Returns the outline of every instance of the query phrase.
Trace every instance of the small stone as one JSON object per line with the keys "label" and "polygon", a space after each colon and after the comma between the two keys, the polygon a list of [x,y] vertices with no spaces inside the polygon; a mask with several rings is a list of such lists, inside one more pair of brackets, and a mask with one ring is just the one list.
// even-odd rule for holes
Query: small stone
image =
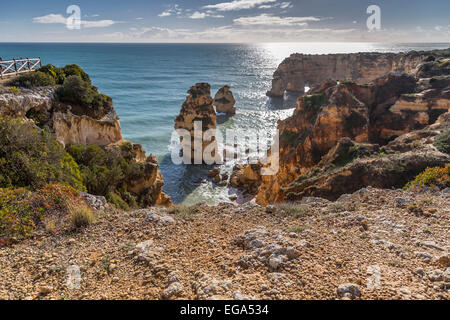
{"label": "small stone", "polygon": [[229,198],[231,201],[236,201],[238,198],[238,196],[234,194],[232,195],[230,195]]}
{"label": "small stone", "polygon": [[271,255],[268,260],[268,264],[270,269],[275,270],[277,270],[282,265],[283,261],[282,257],[281,256]]}
{"label": "small stone", "polygon": [[443,248],[435,243],[434,241],[421,241],[423,242],[419,242],[419,245],[430,248],[435,249],[442,251],[444,251],[444,248]]}
{"label": "small stone", "polygon": [[424,269],[422,268],[418,268],[415,270],[415,274],[421,277],[424,277],[425,275]]}
{"label": "small stone", "polygon": [[450,254],[448,253],[445,254],[441,256],[437,259],[437,263],[445,267],[450,267]]}
{"label": "small stone", "polygon": [[434,270],[429,273],[428,272],[428,277],[430,281],[435,282],[442,281],[443,279],[444,274],[441,270],[437,269],[435,270]]}
{"label": "small stone", "polygon": [[338,286],[337,291],[338,296],[342,298],[348,298],[353,299],[361,296],[361,294],[358,285],[350,283],[346,284],[342,284]]}
{"label": "small stone", "polygon": [[249,300],[251,299],[247,296],[243,295],[238,291],[233,293],[233,299],[242,301],[245,300]]}
{"label": "small stone", "polygon": [[50,294],[53,290],[53,288],[49,286],[42,286],[41,288],[40,286],[39,293],[41,295],[46,295]]}
{"label": "small stone", "polygon": [[409,204],[413,202],[414,202],[414,200],[410,198],[408,198],[396,197],[394,200],[394,204],[395,206],[400,208],[404,208]]}
{"label": "small stone", "polygon": [[163,216],[160,218],[160,222],[163,224],[171,224],[175,223],[175,219],[169,216]]}
{"label": "small stone", "polygon": [[173,282],[175,283],[172,283],[164,290],[162,295],[163,299],[170,299],[170,298],[178,296],[183,290],[183,286],[182,284],[178,282]]}
{"label": "small stone", "polygon": [[399,291],[401,293],[405,295],[411,295],[411,290],[407,287],[402,287],[404,288],[400,288]]}
{"label": "small stone", "polygon": [[250,241],[248,245],[249,248],[251,249],[260,248],[264,246],[265,246],[265,244],[262,240],[258,239],[253,239],[255,240]]}
{"label": "small stone", "polygon": [[268,213],[273,213],[275,211],[275,207],[272,205],[268,205],[265,210],[267,214]]}
{"label": "small stone", "polygon": [[300,252],[297,250],[291,247],[290,247],[286,249],[286,254],[289,260],[297,259],[300,255]]}

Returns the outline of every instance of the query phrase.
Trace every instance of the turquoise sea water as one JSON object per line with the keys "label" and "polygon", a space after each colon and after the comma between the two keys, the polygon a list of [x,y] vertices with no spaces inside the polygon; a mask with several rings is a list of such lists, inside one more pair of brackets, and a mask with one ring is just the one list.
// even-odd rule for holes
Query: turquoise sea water
{"label": "turquoise sea water", "polygon": [[213,186],[211,182],[204,179],[209,168],[202,166],[175,166],[170,159],[169,147],[174,121],[186,96],[188,88],[198,82],[207,82],[211,84],[213,96],[224,84],[230,85],[236,99],[237,114],[233,117],[218,116],[219,130],[248,128],[275,131],[277,120],[290,116],[295,105],[295,99],[284,101],[272,101],[265,96],[266,91],[270,88],[271,78],[279,63],[292,53],[344,53],[370,51],[383,52],[394,52],[414,50],[440,49],[450,47],[450,43],[407,44],[329,43],[284,43],[251,45],[239,44],[75,44],[53,43],[0,43],[0,55],[4,60],[23,57],[41,57],[44,64],[50,63],[59,66],[70,64],[78,64],[84,68],[100,91],[112,97],[120,119],[124,138],[142,144],[145,150],[158,156],[166,185],[164,191],[169,194],[175,203],[193,204],[203,200],[212,204],[221,201],[228,201],[228,195],[236,191],[222,187]]}

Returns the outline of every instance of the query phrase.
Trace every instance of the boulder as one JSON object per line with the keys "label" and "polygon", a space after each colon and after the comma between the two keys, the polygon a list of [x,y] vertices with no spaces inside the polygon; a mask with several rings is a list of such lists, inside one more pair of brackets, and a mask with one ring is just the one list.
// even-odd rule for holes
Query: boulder
{"label": "boulder", "polygon": [[221,113],[230,114],[228,115],[233,115],[236,113],[235,104],[236,102],[232,92],[231,91],[229,86],[224,86],[217,92],[214,98],[214,104],[216,107],[216,112]]}

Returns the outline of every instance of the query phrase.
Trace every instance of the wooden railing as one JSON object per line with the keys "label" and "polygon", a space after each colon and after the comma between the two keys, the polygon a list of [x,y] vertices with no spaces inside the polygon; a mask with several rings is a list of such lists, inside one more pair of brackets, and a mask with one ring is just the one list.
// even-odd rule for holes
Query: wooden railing
{"label": "wooden railing", "polygon": [[0,59],[0,78],[8,76],[17,75],[23,73],[36,71],[38,69],[42,66],[42,62],[40,58],[33,58],[31,59],[27,58],[23,59],[3,60]]}

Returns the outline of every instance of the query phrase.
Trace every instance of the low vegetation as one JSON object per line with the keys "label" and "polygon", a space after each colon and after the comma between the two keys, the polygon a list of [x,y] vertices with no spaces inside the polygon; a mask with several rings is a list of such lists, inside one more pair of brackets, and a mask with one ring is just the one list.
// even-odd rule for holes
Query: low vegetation
{"label": "low vegetation", "polygon": [[443,153],[450,154],[450,130],[446,131],[435,138],[434,146],[441,152]]}
{"label": "low vegetation", "polygon": [[80,170],[77,164],[71,156],[67,153],[50,132],[36,127],[33,123],[24,121],[18,119],[0,118],[0,188],[14,187],[19,188],[23,187],[32,190],[38,189],[48,184],[58,183],[71,186],[81,191],[85,191]]}
{"label": "low vegetation", "polygon": [[404,188],[413,188],[419,186],[425,186],[432,187],[445,188],[450,187],[450,164],[447,164],[444,168],[436,167],[428,168],[418,175],[417,175],[415,179],[407,184]]}
{"label": "low vegetation", "polygon": [[305,217],[309,212],[311,209],[308,205],[292,203],[281,203],[276,206],[276,213],[284,217],[299,218]]}
{"label": "low vegetation", "polygon": [[139,204],[140,200],[129,192],[127,186],[129,182],[145,175],[145,164],[134,162],[134,157],[129,143],[125,143],[119,147],[107,148],[103,148],[93,145],[82,146],[78,145],[68,146],[67,151],[75,160],[78,164],[80,168],[82,180],[88,192],[92,194],[105,196],[109,202],[113,203],[117,207],[127,210],[131,207],[135,207]]}
{"label": "low vegetation", "polygon": [[70,186],[56,185],[48,185],[33,192],[23,188],[0,188],[0,238],[4,238],[8,239],[12,238],[19,239],[31,236],[37,228],[42,227],[47,231],[54,233],[58,233],[67,231],[87,225],[93,221],[93,216],[92,211],[86,207],[84,200],[80,197],[79,192]]}
{"label": "low vegetation", "polygon": [[48,65],[41,67],[38,71],[23,74],[8,82],[7,85],[11,88],[30,88],[52,86],[56,87],[56,99],[63,102],[72,104],[77,107],[81,107],[89,115],[97,118],[101,117],[107,113],[112,109],[112,100],[110,97],[98,92],[98,88],[92,85],[89,75],[83,69],[77,65],[72,64],[61,68],[56,67],[52,65]]}

